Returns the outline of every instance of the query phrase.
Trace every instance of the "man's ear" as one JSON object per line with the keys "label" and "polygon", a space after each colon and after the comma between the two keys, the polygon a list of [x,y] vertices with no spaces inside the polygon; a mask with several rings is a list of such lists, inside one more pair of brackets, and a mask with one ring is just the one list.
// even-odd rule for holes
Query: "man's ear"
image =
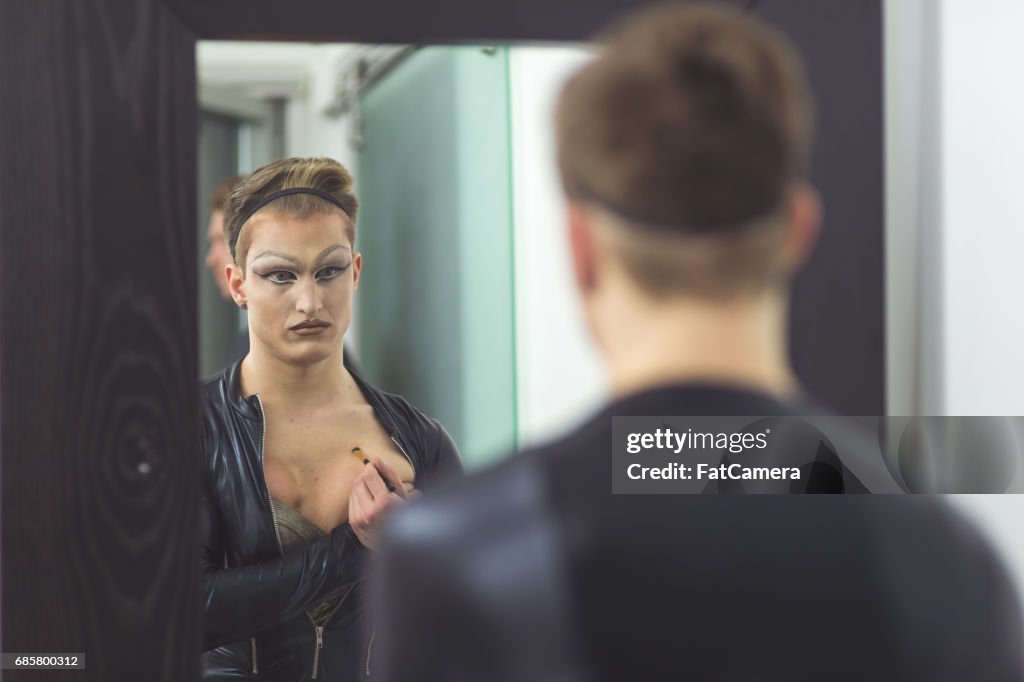
{"label": "man's ear", "polygon": [[247,302],[246,299],[244,273],[241,267],[232,262],[225,267],[225,275],[228,281],[228,289],[232,298],[239,307],[245,307]]}
{"label": "man's ear", "polygon": [[785,259],[788,270],[793,273],[799,271],[809,258],[817,242],[820,231],[823,211],[821,199],[814,187],[805,182],[799,182],[789,192],[787,200],[788,206],[789,226],[785,248]]}
{"label": "man's ear", "polygon": [[596,253],[593,229],[590,223],[591,219],[585,207],[578,202],[571,199],[567,201],[567,225],[574,276],[577,286],[581,292],[588,292],[596,287]]}
{"label": "man's ear", "polygon": [[353,255],[352,267],[353,271],[353,291],[357,290],[359,282],[362,264],[362,258],[361,253],[355,252]]}

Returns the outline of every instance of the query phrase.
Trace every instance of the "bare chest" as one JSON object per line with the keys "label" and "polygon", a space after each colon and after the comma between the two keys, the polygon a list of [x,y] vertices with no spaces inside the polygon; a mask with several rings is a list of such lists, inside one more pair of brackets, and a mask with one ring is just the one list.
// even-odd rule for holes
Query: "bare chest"
{"label": "bare chest", "polygon": [[284,413],[266,414],[266,440],[264,450],[264,466],[268,487],[273,498],[293,508],[326,532],[348,521],[348,503],[354,481],[364,469],[364,463],[351,452],[357,447],[369,457],[378,456],[398,474],[401,481],[414,483],[413,469],[409,461],[375,418],[370,407],[314,417]]}

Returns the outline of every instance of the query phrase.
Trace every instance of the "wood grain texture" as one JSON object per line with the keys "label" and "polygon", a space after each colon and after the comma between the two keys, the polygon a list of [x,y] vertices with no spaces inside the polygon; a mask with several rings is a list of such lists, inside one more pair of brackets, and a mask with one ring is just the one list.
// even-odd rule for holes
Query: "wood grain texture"
{"label": "wood grain texture", "polygon": [[2,568],[3,629],[0,650],[7,652],[84,652],[88,671],[6,671],[3,679],[190,680],[198,678],[199,621],[197,540],[196,282],[194,177],[196,136],[194,38],[158,0],[0,2],[0,97],[3,101],[0,152],[0,465],[3,543]]}

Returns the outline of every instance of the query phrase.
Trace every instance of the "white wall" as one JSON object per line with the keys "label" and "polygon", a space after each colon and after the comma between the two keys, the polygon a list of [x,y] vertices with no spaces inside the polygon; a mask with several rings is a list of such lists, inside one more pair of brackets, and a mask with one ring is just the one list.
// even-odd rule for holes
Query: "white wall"
{"label": "white wall", "polygon": [[[944,410],[946,414],[1024,415],[1024,173],[1024,87],[1020,86],[1024,69],[1024,44],[1018,32],[1024,23],[1024,4],[1016,0],[944,0],[938,3],[941,59],[941,237],[943,248],[940,269],[944,277],[942,333],[944,338]],[[988,532],[1007,559],[1018,580],[1018,588],[1024,588],[1024,498],[1018,495],[955,496],[954,501]]]}
{"label": "white wall", "polygon": [[[1018,85],[1024,72],[1024,43],[1017,34],[1024,23],[1024,4],[1016,0],[885,0],[887,305],[888,397],[890,414],[981,415],[1024,415],[1024,169],[1024,89]],[[948,500],[971,518],[988,534],[1008,563],[1024,593],[1024,495],[948,495]]]}
{"label": "white wall", "polygon": [[572,280],[564,220],[564,206],[555,164],[552,116],[557,95],[564,80],[590,57],[583,48],[567,47],[513,47],[510,52],[510,89],[514,225],[518,437],[521,447],[555,436],[585,417],[603,402],[607,393],[603,368],[584,326]]}
{"label": "white wall", "polygon": [[1024,294],[1024,178],[1024,89],[1018,85],[1024,72],[1024,43],[1017,34],[1024,23],[1024,3],[1014,0],[886,0],[885,7],[886,36],[887,274],[889,388],[890,412],[965,415],[1024,415],[1024,315],[1021,311]]}
{"label": "white wall", "polygon": [[946,408],[950,414],[1024,415],[1024,168],[1024,45],[1019,32],[1024,23],[1024,4],[1018,0],[944,0],[940,5],[942,83],[941,94],[942,126],[943,242],[945,246],[941,268],[945,274]]}

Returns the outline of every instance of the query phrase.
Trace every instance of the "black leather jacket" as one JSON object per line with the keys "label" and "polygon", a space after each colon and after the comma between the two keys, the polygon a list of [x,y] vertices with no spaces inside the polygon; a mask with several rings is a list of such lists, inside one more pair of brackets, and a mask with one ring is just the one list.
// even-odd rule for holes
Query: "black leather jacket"
{"label": "black leather jacket", "polygon": [[[316,679],[330,682],[362,679],[371,675],[372,633],[367,621],[363,578],[370,556],[347,523],[335,528],[325,539],[308,544],[300,551],[283,553],[262,464],[265,419],[259,396],[242,397],[238,362],[204,384],[201,391],[202,504],[200,517],[201,559],[204,617],[202,671],[203,680],[250,678],[280,682]],[[441,476],[462,472],[457,450],[443,427],[398,396],[381,392],[355,378],[385,429],[413,466],[417,488],[427,488]],[[305,611],[326,595],[347,585],[352,589],[319,634]]]}
{"label": "black leather jacket", "polygon": [[760,495],[612,494],[612,457],[614,417],[658,415],[804,415],[814,406],[781,403],[769,397],[724,386],[666,385],[616,400],[573,433],[509,459],[472,478],[404,506],[385,525],[376,569],[378,674],[389,682],[676,682],[680,680],[823,682],[1023,682],[1021,606],[1011,577],[983,536],[937,497],[928,495]]}

